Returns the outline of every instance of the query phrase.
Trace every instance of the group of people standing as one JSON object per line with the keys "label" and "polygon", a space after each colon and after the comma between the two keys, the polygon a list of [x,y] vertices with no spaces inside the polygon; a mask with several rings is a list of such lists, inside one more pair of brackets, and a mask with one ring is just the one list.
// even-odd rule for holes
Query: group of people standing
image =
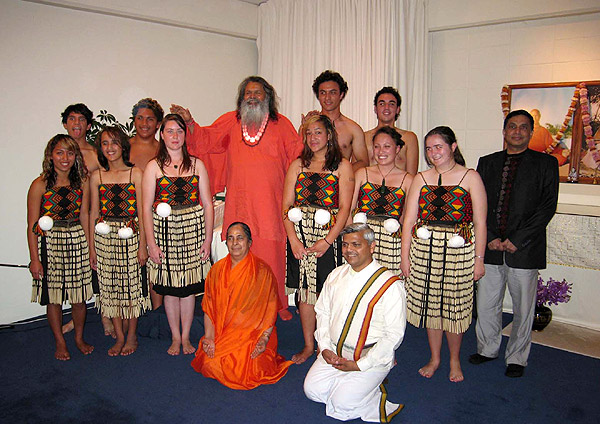
{"label": "group of people standing", "polygon": [[[475,281],[478,285],[478,352],[469,359],[475,365],[498,357],[502,298],[507,281],[514,301],[515,323],[507,351],[507,376],[522,376],[529,349],[537,270],[545,267],[545,228],[557,207],[558,171],[552,157],[526,149],[533,130],[533,118],[525,111],[512,111],[504,121],[505,151],[481,158],[477,172],[466,167],[453,130],[444,126],[434,128],[424,137],[424,157],[430,169],[418,173],[418,144],[415,134],[395,127],[402,99],[393,87],[385,87],[375,94],[374,107],[379,125],[366,133],[339,110],[349,88],[340,74],[326,70],[315,79],[312,89],[323,110],[306,113],[298,133],[287,118],[278,113],[275,89],[261,77],[248,77],[240,84],[236,110],[225,114],[208,127],[198,126],[187,108],[173,104],[167,117],[153,99],[143,99],[132,110],[137,133],[131,141],[117,126],[100,130],[94,149],[84,141],[93,116],[84,104],[70,106],[62,115],[68,135],[56,135],[46,147],[42,175],[33,182],[28,197],[28,234],[34,300],[48,306],[48,319],[56,340],[56,359],[70,359],[61,329],[61,303],[71,302],[77,347],[86,355],[94,349],[82,339],[86,303],[95,291],[102,316],[112,319],[116,340],[109,355],[127,355],[137,350],[136,319],[151,306],[164,305],[172,335],[171,355],[196,353],[193,369],[234,389],[248,389],[280,380],[292,363],[303,363],[317,351],[317,359],[304,383],[307,397],[327,404],[327,414],[339,419],[390,420],[402,407],[389,402],[382,382],[395,363],[394,352],[403,340],[405,322],[426,328],[432,357],[418,372],[430,379],[440,365],[442,339],[445,332],[450,354],[450,381],[464,380],[459,357],[462,336],[471,323]],[[291,320],[287,296],[294,292],[304,335],[304,347],[288,361],[277,354],[276,318]],[[227,188],[222,234],[230,254],[211,267],[210,256],[214,219],[212,195]],[[204,291],[205,334],[197,351],[189,339],[196,295]],[[97,271],[98,287],[93,287],[93,271]],[[50,216],[53,226],[41,221]]]}

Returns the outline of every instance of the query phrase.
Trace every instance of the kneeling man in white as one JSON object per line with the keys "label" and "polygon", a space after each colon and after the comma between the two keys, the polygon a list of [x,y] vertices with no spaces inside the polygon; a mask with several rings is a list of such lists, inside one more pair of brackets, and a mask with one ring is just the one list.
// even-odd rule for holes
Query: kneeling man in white
{"label": "kneeling man in white", "polygon": [[389,422],[404,406],[387,401],[387,394],[383,382],[394,364],[394,353],[403,340],[406,323],[406,293],[402,282],[391,272],[371,258],[375,247],[374,232],[365,224],[353,224],[342,230],[342,252],[347,263],[330,272],[315,306],[317,325],[315,336],[320,352],[305,378],[304,391],[309,399],[326,404],[326,415],[341,420],[361,419],[368,422]]}

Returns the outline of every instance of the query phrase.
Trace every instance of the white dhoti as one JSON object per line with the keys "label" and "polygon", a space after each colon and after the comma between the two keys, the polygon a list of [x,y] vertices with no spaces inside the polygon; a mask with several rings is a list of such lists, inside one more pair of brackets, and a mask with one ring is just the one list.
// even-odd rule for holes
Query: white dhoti
{"label": "white dhoti", "polygon": [[387,394],[382,383],[389,372],[388,368],[372,368],[366,371],[352,371],[348,372],[339,370],[327,363],[320,354],[310,369],[305,379],[304,390],[307,397],[313,401],[325,403],[327,416],[344,421],[359,418],[367,422],[389,422],[404,406],[387,401]]}
{"label": "white dhoti", "polygon": [[359,371],[341,371],[326,362],[320,354],[306,376],[303,389],[309,399],[326,404],[326,415],[341,420],[361,419],[368,422],[389,422],[404,406],[387,401],[387,393],[382,383],[393,366],[395,351],[403,339],[406,322],[405,306],[406,296],[403,285],[393,273],[380,266],[375,260],[358,272],[354,272],[350,265],[342,265],[330,273],[315,306],[317,325],[315,336],[321,351],[329,350],[339,357],[355,362]]}

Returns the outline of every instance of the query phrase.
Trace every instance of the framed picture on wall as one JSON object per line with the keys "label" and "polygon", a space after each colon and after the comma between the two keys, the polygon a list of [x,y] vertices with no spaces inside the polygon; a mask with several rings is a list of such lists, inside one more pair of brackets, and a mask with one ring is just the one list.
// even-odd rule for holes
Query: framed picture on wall
{"label": "framed picture on wall", "polygon": [[600,183],[600,81],[585,81],[581,82],[547,83],[508,85],[503,88],[502,98],[504,115],[513,110],[524,109],[531,113],[534,119],[534,133],[529,145],[532,149],[550,154],[556,157],[559,163],[559,174],[562,182]]}

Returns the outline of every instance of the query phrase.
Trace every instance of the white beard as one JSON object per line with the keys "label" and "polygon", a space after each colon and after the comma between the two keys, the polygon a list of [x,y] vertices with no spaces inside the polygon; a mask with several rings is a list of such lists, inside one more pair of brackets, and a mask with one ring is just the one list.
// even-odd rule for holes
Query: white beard
{"label": "white beard", "polygon": [[269,112],[269,99],[265,98],[262,102],[253,102],[251,103],[247,100],[242,101],[240,108],[240,115],[242,124],[246,126],[251,130],[255,132],[259,129],[262,122],[265,117]]}

